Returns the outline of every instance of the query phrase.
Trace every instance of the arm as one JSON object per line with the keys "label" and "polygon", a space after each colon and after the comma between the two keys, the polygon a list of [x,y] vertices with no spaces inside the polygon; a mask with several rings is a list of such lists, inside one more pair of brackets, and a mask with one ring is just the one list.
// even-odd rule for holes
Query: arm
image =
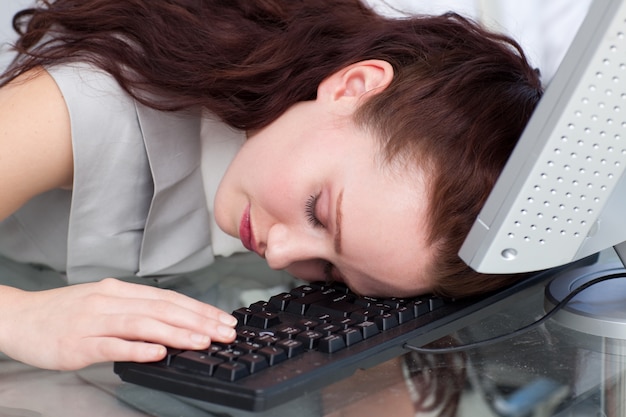
{"label": "arm", "polygon": [[[207,348],[211,340],[228,342],[234,339],[235,318],[215,308],[174,292],[108,279],[100,282],[84,284],[37,292],[28,292],[0,285],[0,350],[13,358],[38,367],[54,369],[77,369],[93,363],[105,361],[153,361],[161,359],[166,353],[164,345],[186,349]],[[73,161],[69,115],[62,95],[51,76],[42,69],[25,75],[0,90],[0,197],[0,220],[7,217],[35,195],[55,188],[71,187],[73,172]]]}
{"label": "arm", "polygon": [[43,69],[25,74],[0,90],[0,196],[0,221],[5,218],[34,196],[55,188],[71,186],[73,169],[70,126],[69,115],[62,96],[52,78]]}

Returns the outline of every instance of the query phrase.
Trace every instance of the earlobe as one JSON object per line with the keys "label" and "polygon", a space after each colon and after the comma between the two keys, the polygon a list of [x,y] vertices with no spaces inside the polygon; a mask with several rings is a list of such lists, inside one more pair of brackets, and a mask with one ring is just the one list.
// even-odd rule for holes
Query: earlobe
{"label": "earlobe", "polygon": [[393,79],[394,73],[393,67],[388,62],[381,60],[368,60],[356,63],[342,69],[330,76],[321,83],[318,90],[318,97],[326,97],[332,100],[339,100],[345,98],[349,99],[354,98],[359,99],[364,98],[382,91],[390,84]]}

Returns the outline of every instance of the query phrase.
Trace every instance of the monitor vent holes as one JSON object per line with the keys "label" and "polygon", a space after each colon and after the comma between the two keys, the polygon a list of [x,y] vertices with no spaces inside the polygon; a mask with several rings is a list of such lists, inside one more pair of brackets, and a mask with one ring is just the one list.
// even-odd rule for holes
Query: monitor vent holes
{"label": "monitor vent holes", "polygon": [[529,184],[527,197],[520,200],[520,208],[507,233],[508,239],[534,244],[544,245],[551,239],[577,239],[586,237],[594,226],[596,216],[601,210],[611,191],[620,177],[626,163],[626,145],[623,140],[626,135],[626,117],[624,113],[626,98],[624,81],[626,77],[626,52],[624,31],[619,32],[602,57],[596,58],[594,66],[597,70],[588,72],[587,87],[580,90],[578,99],[572,100],[570,111],[566,112],[557,128],[552,147],[546,160],[537,162],[535,180]]}

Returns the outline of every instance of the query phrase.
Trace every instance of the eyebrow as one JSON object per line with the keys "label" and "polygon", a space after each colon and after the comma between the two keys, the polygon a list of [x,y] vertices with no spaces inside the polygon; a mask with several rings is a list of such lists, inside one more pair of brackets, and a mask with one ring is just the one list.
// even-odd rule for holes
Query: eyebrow
{"label": "eyebrow", "polygon": [[343,188],[337,198],[336,206],[335,221],[334,246],[335,251],[337,254],[341,254],[342,248],[341,238],[342,234],[341,232],[342,212]]}

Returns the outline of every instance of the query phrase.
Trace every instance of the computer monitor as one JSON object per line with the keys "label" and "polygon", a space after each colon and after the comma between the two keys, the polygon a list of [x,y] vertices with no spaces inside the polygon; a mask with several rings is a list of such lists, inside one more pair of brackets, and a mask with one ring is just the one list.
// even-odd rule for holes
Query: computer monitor
{"label": "computer monitor", "polygon": [[623,174],[626,167],[626,0],[596,0],[592,5],[573,42],[539,104],[459,253],[462,259],[477,271],[488,273],[514,273],[540,270],[565,264],[626,241],[626,179]]}
{"label": "computer monitor", "polygon": [[[615,246],[622,263],[626,263],[626,127],[626,0],[595,0],[554,77],[547,88],[510,158],[459,252],[460,257],[474,269],[480,272],[498,274],[536,271],[563,265]],[[598,335],[626,339],[626,278],[597,289],[582,302],[577,302],[572,316],[565,319],[570,325]],[[569,275],[566,282],[556,282],[547,298],[554,301],[597,273],[593,272],[581,277]],[[607,303],[613,305],[608,312]]]}

